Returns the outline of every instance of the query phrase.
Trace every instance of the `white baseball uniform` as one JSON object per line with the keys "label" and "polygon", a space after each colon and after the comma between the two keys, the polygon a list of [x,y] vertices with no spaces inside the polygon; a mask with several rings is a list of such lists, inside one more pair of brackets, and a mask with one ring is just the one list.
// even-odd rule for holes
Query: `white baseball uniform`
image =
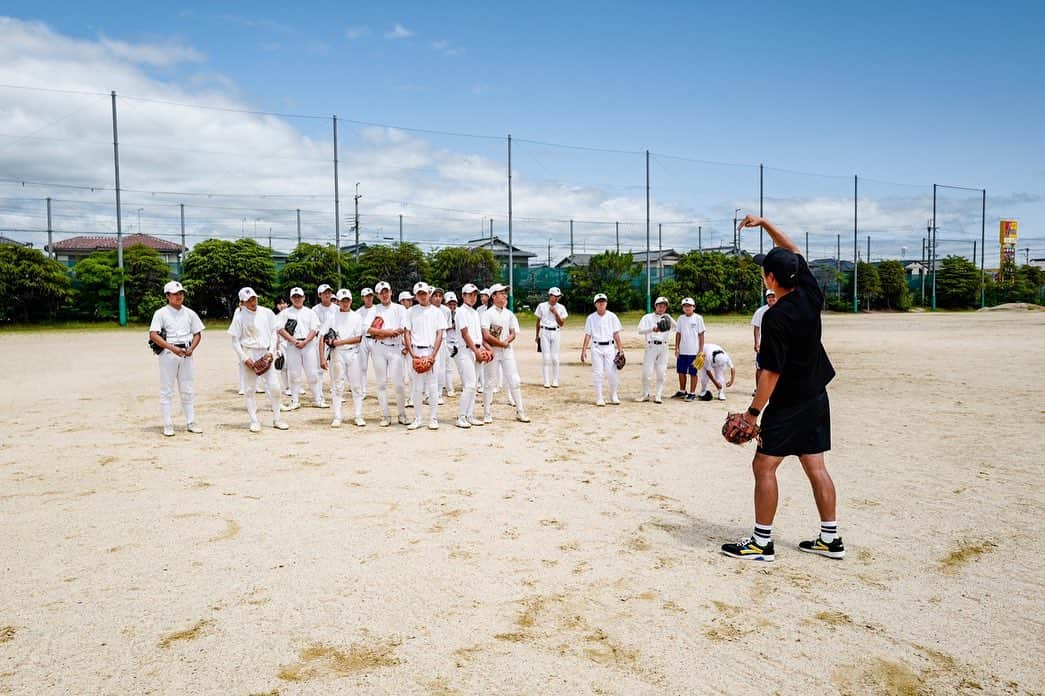
{"label": "white baseball uniform", "polygon": [[[286,367],[290,375],[292,397],[292,404],[297,405],[301,390],[301,375],[304,374],[311,390],[314,403],[319,406],[325,403],[322,393],[322,384],[319,377],[319,361],[318,346],[322,344],[321,339],[317,337],[310,340],[302,349],[288,342],[286,349]],[[312,332],[318,333],[320,326],[317,315],[309,308],[303,306],[300,310],[291,305],[277,316],[278,329],[285,329],[287,319],[297,319],[297,325],[293,334],[294,339],[305,339]]]}
{"label": "white baseball uniform", "polygon": [[[371,359],[371,350],[373,346],[373,339],[365,335],[360,345],[361,371],[362,390],[364,399],[367,393],[369,364]],[[369,308],[364,305],[354,311],[359,313],[364,326],[368,328],[372,322],[377,305],[373,305]]]}
{"label": "white baseball uniform", "polygon": [[[238,361],[237,364],[237,373],[239,376],[239,384],[238,393],[241,395],[245,393],[245,378],[241,370],[238,369]],[[237,317],[242,307],[240,304],[235,310],[233,316],[233,321]]]}
{"label": "white baseball uniform", "polygon": [[[638,334],[647,342],[643,360],[642,381],[642,398],[654,395],[657,400],[661,399],[665,382],[668,362],[668,350],[676,322],[669,314],[647,313],[640,321],[638,327]],[[662,318],[666,318],[672,323],[668,331],[664,332],[658,330],[658,323]],[[651,395],[650,388],[651,376],[655,382],[655,393]]]}
{"label": "white baseball uniform", "polygon": [[567,319],[568,314],[564,305],[560,301],[553,305],[546,301],[539,304],[534,314],[541,327],[539,336],[541,351],[543,378],[545,386],[558,385],[560,358],[561,328],[553,316],[556,315],[563,320]]}
{"label": "white baseball uniform", "polygon": [[[502,373],[507,385],[510,399],[515,405],[520,416],[525,413],[521,396],[521,382],[512,345],[505,348],[491,346],[493,360],[485,365],[485,378],[487,387],[484,393],[484,419],[492,418],[493,387]],[[518,321],[514,314],[506,307],[502,309],[492,305],[481,315],[480,325],[483,330],[488,331],[501,341],[506,341],[513,331],[517,337],[520,330]]]}
{"label": "white baseball uniform", "polygon": [[452,362],[449,355],[450,349],[448,342],[453,327],[452,320],[452,313],[448,306],[441,304],[438,308],[443,314],[447,329],[437,359],[436,365],[433,369],[437,370],[437,377],[440,394],[441,395],[444,389],[449,394],[453,393]]}
{"label": "white baseball uniform", "polygon": [[[477,391],[477,366],[473,349],[482,345],[482,336],[479,315],[472,307],[462,303],[454,314],[454,329],[447,334],[453,343],[451,348],[452,358],[461,379],[462,389],[459,406],[459,415],[470,418],[473,414],[475,398]],[[464,341],[464,333],[468,334],[469,342]]]}
{"label": "white baseball uniform", "polygon": [[[435,344],[447,328],[445,316],[440,309],[432,305],[424,306],[417,304],[407,312],[406,328],[410,336],[411,345],[414,355],[418,357],[429,356],[436,360]],[[423,373],[413,372],[412,398],[414,406],[414,422],[420,422],[423,409],[423,396],[427,394],[429,401],[429,423],[437,422],[439,390],[435,363],[431,369]]]}
{"label": "white baseball uniform", "polygon": [[732,360],[726,351],[717,344],[706,342],[704,348],[704,367],[700,375],[700,394],[704,393],[710,380],[708,372],[712,371],[716,380],[722,387],[719,393],[720,397],[725,394],[726,374],[727,369],[734,368]]}
{"label": "white baseball uniform", "polygon": [[[331,318],[339,312],[339,305],[332,300],[331,304],[325,306],[320,302],[311,308],[316,315],[318,321],[321,327]],[[324,371],[320,369],[318,372],[318,376],[321,383],[324,381]],[[330,375],[332,390],[333,384],[333,374]],[[320,340],[322,339],[323,331],[320,331]]]}
{"label": "white baseball uniform", "polygon": [[593,380],[597,401],[603,401],[603,385],[604,379],[608,381],[612,399],[617,399],[618,374],[614,361],[617,351],[614,339],[614,334],[622,330],[622,325],[617,316],[612,312],[607,310],[603,315],[593,312],[587,318],[585,324],[585,334],[591,337],[591,355],[593,375]]}
{"label": "white baseball uniform", "polygon": [[[477,376],[478,383],[477,394],[483,394],[486,381],[486,372],[485,365],[477,365]],[[477,315],[481,321],[482,316],[488,309],[488,305],[484,304],[478,304],[475,308]]]}
{"label": "white baseball uniform", "polygon": [[259,377],[244,363],[248,359],[255,360],[270,352],[276,356],[278,319],[269,308],[258,306],[256,313],[244,308],[235,315],[227,331],[231,338],[232,346],[240,362],[240,369],[246,385],[245,399],[248,415],[252,424],[258,422],[255,391],[256,385],[260,381],[264,386],[269,398],[273,414],[274,422],[279,420],[280,409],[279,392],[279,381],[274,367]]}
{"label": "white baseball uniform", "polygon": [[[340,345],[332,349],[323,344],[322,349],[329,352],[328,367],[331,374],[333,419],[339,422],[342,418],[342,401],[347,383],[351,391],[354,407],[354,418],[362,418],[361,353],[358,344]],[[338,339],[346,339],[363,335],[365,329],[358,311],[337,311],[321,326],[320,335],[324,337],[331,328],[335,331]]]}
{"label": "white baseball uniform", "polygon": [[[176,381],[186,422],[190,424],[195,422],[194,409],[194,365],[192,356],[180,357],[165,349],[159,356],[160,380],[160,396],[161,418],[165,427],[172,426],[172,403]],[[150,326],[150,332],[164,330],[167,342],[178,347],[189,348],[195,334],[201,333],[205,328],[197,314],[192,310],[184,306],[177,310],[167,305],[155,311]]]}
{"label": "white baseball uniform", "polygon": [[[404,378],[403,373],[406,363],[402,354],[403,340],[401,336],[392,338],[363,338],[369,345],[370,354],[374,364],[377,383],[377,399],[384,418],[391,419],[388,403],[388,381],[391,380],[395,395],[398,415],[401,422],[406,420]],[[405,327],[408,310],[400,304],[391,302],[387,305],[375,304],[369,323],[364,327],[368,330],[375,318],[380,317],[383,322],[382,329],[392,330]]]}
{"label": "white baseball uniform", "polygon": [[[763,317],[770,307],[770,305],[766,304],[758,308],[754,313],[750,325],[760,330],[761,328]],[[755,354],[755,364],[756,368],[759,368],[758,359],[758,353],[756,349]]]}

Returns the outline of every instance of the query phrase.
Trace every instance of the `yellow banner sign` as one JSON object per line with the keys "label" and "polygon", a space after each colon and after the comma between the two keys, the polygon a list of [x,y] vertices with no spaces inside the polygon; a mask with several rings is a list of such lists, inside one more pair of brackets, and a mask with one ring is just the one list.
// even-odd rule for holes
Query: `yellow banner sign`
{"label": "yellow banner sign", "polygon": [[1018,220],[1000,220],[999,243],[1002,245],[1016,245],[1018,237]]}

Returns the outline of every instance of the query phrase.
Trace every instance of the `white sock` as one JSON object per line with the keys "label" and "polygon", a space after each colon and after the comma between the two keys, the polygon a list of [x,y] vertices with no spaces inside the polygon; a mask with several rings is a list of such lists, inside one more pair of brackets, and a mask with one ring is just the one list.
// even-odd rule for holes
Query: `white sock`
{"label": "white sock", "polygon": [[753,537],[754,540],[759,546],[764,547],[771,541],[772,525],[765,525],[756,522],[754,526]]}
{"label": "white sock", "polygon": [[824,542],[829,543],[833,542],[838,537],[837,528],[837,521],[822,521],[821,526],[820,537]]}

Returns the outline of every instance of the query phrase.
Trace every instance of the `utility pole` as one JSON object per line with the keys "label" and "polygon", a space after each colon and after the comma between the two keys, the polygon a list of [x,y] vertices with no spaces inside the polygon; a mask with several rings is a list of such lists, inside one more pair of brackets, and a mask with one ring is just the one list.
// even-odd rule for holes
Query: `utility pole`
{"label": "utility pole", "polygon": [[620,247],[619,226],[619,221],[615,223],[615,229],[616,249],[616,253],[619,254],[620,252]]}
{"label": "utility pole", "polygon": [[807,262],[810,260],[809,249],[809,233],[807,230],[805,233],[805,255]]}
{"label": "utility pole", "polygon": [[551,267],[551,240],[549,237],[547,245],[547,265],[550,270]]}
{"label": "utility pole", "polygon": [[125,290],[125,285],[123,279],[123,258],[122,225],[120,190],[119,161],[117,116],[116,101],[116,93],[113,89],[111,93],[114,151],[115,196],[116,204],[117,239],[117,262],[121,277],[119,293],[119,324],[124,327],[127,323],[127,312]]}
{"label": "utility pole", "polygon": [[663,283],[663,253],[662,230],[662,223],[658,223],[658,283]]}
{"label": "utility pole", "polygon": [[932,310],[936,310],[937,305],[936,288],[936,233],[937,229],[936,218],[937,184],[933,184],[933,196],[931,226],[930,251],[930,262],[932,274],[932,295],[931,300]]}
{"label": "utility pole", "polygon": [[738,214],[741,209],[735,209],[733,220],[733,251],[734,255],[738,253],[739,239],[739,234],[737,229],[738,221]]}
{"label": "utility pole", "polygon": [[647,149],[645,154],[646,170],[646,309],[647,313],[652,310],[651,297],[651,284],[650,271],[651,269],[650,248],[650,153]]}
{"label": "utility pole", "polygon": [[268,245],[271,253],[272,247],[272,229],[273,228],[269,227],[268,232]]}
{"label": "utility pole", "polygon": [[[570,223],[570,255],[573,256],[574,254],[574,234],[573,221],[571,218]],[[618,249],[619,252],[619,246]]]}
{"label": "utility pole", "polygon": [[512,193],[512,173],[511,166],[512,144],[512,139],[509,133],[507,138],[508,170],[508,266],[508,287],[509,310],[514,311],[514,299],[513,236]]}
{"label": "utility pole", "polygon": [[859,309],[857,288],[858,284],[858,228],[858,175],[854,175],[853,239],[853,247],[854,251],[853,264],[853,312],[858,313]]}
{"label": "utility pole", "polygon": [[[341,265],[340,240],[340,212],[338,166],[338,151],[337,118],[334,114],[332,118],[333,128],[333,158],[334,170],[335,236],[335,244],[338,285],[340,289],[342,276]],[[358,231],[356,242],[358,255]]]}
{"label": "utility pole", "polygon": [[702,225],[698,225],[698,251],[702,251]]}
{"label": "utility pole", "polygon": [[300,245],[302,241],[301,228],[301,213],[300,209],[296,209],[296,217],[297,239],[297,244]]}
{"label": "utility pole", "polygon": [[399,213],[399,244],[402,245],[403,243],[403,215]]}
{"label": "utility pole", "polygon": [[183,273],[183,259],[186,247],[185,230],[185,221],[184,204],[179,204],[180,212],[181,249],[179,252],[179,280]]}
{"label": "utility pole", "polygon": [[[764,175],[764,166],[760,162],[759,169],[759,217],[764,217],[763,207]],[[759,253],[763,253],[763,244],[764,230],[760,225],[759,230]],[[765,296],[762,292],[761,302],[765,303]]]}
{"label": "utility pole", "polygon": [[52,200],[49,196],[46,200],[47,216],[47,229],[49,258],[55,259],[56,255],[53,247],[52,226]]}
{"label": "utility pole", "polygon": [[841,236],[840,233],[836,235],[836,275],[837,297],[839,303],[841,298],[840,263],[840,242]]}
{"label": "utility pole", "polygon": [[[921,282],[921,306],[925,306],[925,278],[927,274],[927,260],[926,256],[927,238],[923,238],[922,243],[921,266],[920,270]],[[931,233],[931,225],[927,225],[927,235]]]}
{"label": "utility pole", "polygon": [[359,257],[360,249],[360,241],[359,237],[360,233],[359,226],[359,200],[362,196],[358,193],[359,183],[357,181],[355,185],[354,206],[355,206],[354,217],[355,248],[354,255],[357,262]]}
{"label": "utility pole", "polygon": [[489,235],[491,240],[493,239],[494,233],[494,221],[492,217],[491,217],[489,221]]}
{"label": "utility pole", "polygon": [[985,242],[985,224],[986,202],[986,189],[983,189],[982,194],[981,223],[980,265],[981,285],[981,308],[985,307],[985,271],[984,264]]}
{"label": "utility pole", "polygon": [[867,254],[866,258],[869,265],[871,262],[871,239],[870,235],[867,235],[866,242]]}

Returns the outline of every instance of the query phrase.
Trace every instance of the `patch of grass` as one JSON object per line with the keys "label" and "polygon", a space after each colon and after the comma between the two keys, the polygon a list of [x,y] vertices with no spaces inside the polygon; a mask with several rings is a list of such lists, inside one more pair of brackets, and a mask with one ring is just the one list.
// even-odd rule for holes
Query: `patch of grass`
{"label": "patch of grass", "polygon": [[11,641],[15,637],[16,631],[15,627],[11,626],[5,626],[0,629],[0,644],[2,644]]}
{"label": "patch of grass", "polygon": [[134,333],[148,332],[149,323],[130,323],[122,328],[117,322],[61,321],[53,322],[27,323],[0,323],[0,333],[27,333],[73,331],[81,332],[86,331],[104,332],[115,331],[122,331]]}
{"label": "patch of grass", "polygon": [[201,620],[188,629],[171,633],[163,637],[157,646],[162,649],[168,649],[174,642],[193,640],[199,637],[205,629],[213,623],[211,620]]}
{"label": "patch of grass", "polygon": [[941,571],[950,574],[956,573],[964,566],[996,548],[997,544],[990,540],[983,540],[976,542],[968,540],[963,540],[958,543],[958,547],[939,562]]}
{"label": "patch of grass", "polygon": [[400,642],[389,640],[372,645],[355,644],[344,650],[320,644],[314,644],[300,651],[299,655],[300,661],[280,669],[276,676],[281,680],[296,682],[327,676],[341,676],[373,669],[398,665],[401,661],[394,653]]}

